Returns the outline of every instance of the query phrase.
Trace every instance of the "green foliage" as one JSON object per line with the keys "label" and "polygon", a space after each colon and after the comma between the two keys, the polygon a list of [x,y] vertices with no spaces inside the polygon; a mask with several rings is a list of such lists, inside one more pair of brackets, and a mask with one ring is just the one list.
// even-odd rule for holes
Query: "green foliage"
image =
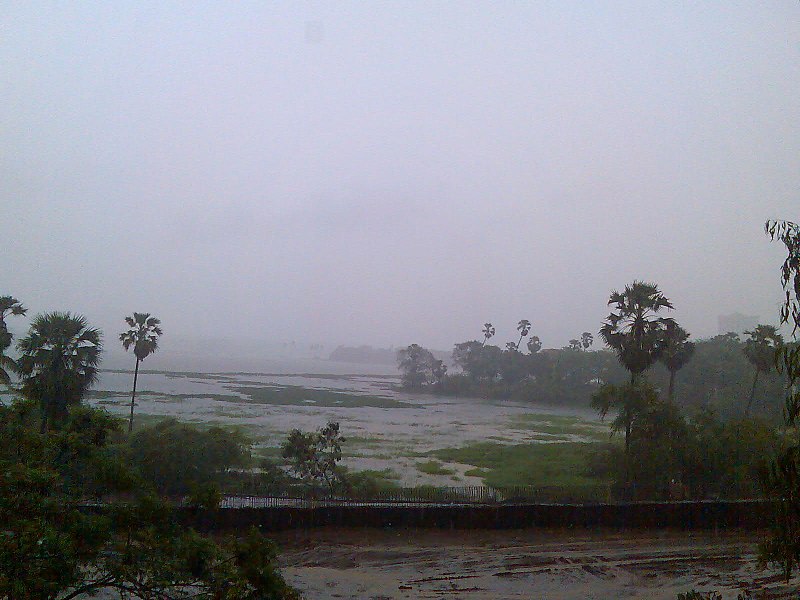
{"label": "green foliage", "polygon": [[134,411],[137,382],[140,362],[158,349],[158,338],[164,333],[160,327],[160,320],[147,313],[140,313],[134,312],[132,316],[124,317],[130,329],[118,335],[126,352],[133,345],[136,362],[131,399],[129,425],[128,429],[129,435],[133,430]]}
{"label": "green foliage", "polygon": [[416,344],[412,344],[406,348],[401,349],[397,351],[397,361],[401,374],[402,386],[416,391],[434,380],[434,371],[442,366],[441,361],[436,361],[432,353],[428,350]]}
{"label": "green foliage", "polygon": [[658,403],[658,395],[653,386],[641,379],[624,385],[605,384],[592,396],[591,406],[604,418],[611,410],[617,414],[611,423],[612,433],[624,432],[626,453],[629,449],[633,430],[640,420],[644,420]]}
{"label": "green foliage", "polygon": [[9,371],[15,371],[17,367],[15,361],[4,354],[13,342],[13,334],[9,331],[5,320],[7,316],[22,316],[26,314],[27,310],[20,301],[11,296],[0,296],[0,384],[8,385],[10,382],[10,375]]}
{"label": "green foliage", "polygon": [[434,450],[430,454],[442,461],[473,465],[484,470],[477,473],[483,476],[486,485],[494,487],[509,487],[525,485],[562,487],[576,489],[603,486],[607,485],[607,480],[588,473],[586,467],[589,459],[596,450],[596,444],[575,442],[553,443],[539,443],[508,445],[491,442],[481,442],[458,448]]}
{"label": "green foliage", "polygon": [[451,475],[455,472],[450,469],[444,468],[440,462],[433,460],[422,462],[417,462],[416,467],[420,472],[431,475]]}
{"label": "green foliage", "polygon": [[528,335],[531,329],[531,325],[530,321],[526,319],[523,319],[518,322],[517,326],[517,330],[520,334],[519,340],[517,342],[515,346],[515,350],[519,350],[522,339]]}
{"label": "green foliage", "polygon": [[347,471],[344,467],[340,467],[344,483],[348,496],[358,498],[369,498],[374,496],[379,493],[399,489],[397,483],[398,475],[389,469],[379,470],[364,470],[353,472]]}
{"label": "green foliage", "polygon": [[499,347],[486,345],[476,341],[469,341],[455,345],[452,355],[453,362],[466,374],[475,381],[493,381],[498,374],[500,359],[503,353]]}
{"label": "green foliage", "polygon": [[33,319],[27,336],[19,340],[18,345],[21,355],[17,362],[24,396],[39,403],[42,419],[42,431],[46,429],[48,419],[57,422],[65,418],[69,407],[76,405],[95,381],[102,348],[100,331],[89,327],[85,317],[64,312],[53,312],[38,315]]}
{"label": "green foliage", "polygon": [[689,340],[690,334],[674,321],[668,321],[664,333],[662,340],[662,351],[660,359],[670,374],[668,398],[673,402],[675,399],[674,387],[676,373],[686,365],[694,354],[695,348],[695,344]]}
{"label": "green foliage", "polygon": [[406,408],[413,405],[384,396],[380,396],[343,392],[325,389],[314,389],[291,385],[272,385],[268,386],[237,386],[236,391],[245,395],[254,403],[284,406],[306,406],[310,404],[323,407],[352,408],[368,407],[387,408]]}
{"label": "green foliage", "polygon": [[297,429],[292,430],[281,448],[283,458],[290,460],[290,466],[295,475],[303,481],[309,489],[314,490],[322,486],[326,487],[328,493],[332,494],[336,488],[341,486],[343,482],[342,473],[338,467],[338,463],[342,457],[341,444],[347,441],[340,434],[338,422],[329,422],[325,427],[313,432],[303,432]]}
{"label": "green foliage", "polygon": [[[531,354],[496,350],[493,364],[487,364],[476,355],[464,361],[464,350],[480,352],[480,342],[458,344],[455,354],[461,365],[468,364],[469,371],[449,373],[435,389],[439,394],[509,399],[525,402],[579,406],[586,406],[603,383],[621,384],[631,379],[613,353],[606,350],[579,352],[557,349],[550,349]],[[744,345],[734,333],[695,342],[691,359],[680,368],[679,385],[674,385],[673,399],[681,408],[695,410],[711,406],[722,419],[737,419],[744,413],[753,379],[752,368],[743,352]],[[773,371],[760,375],[751,413],[776,420],[780,417],[787,377]],[[661,394],[668,397],[672,374],[664,363],[669,358],[663,353],[661,361],[653,365],[647,373],[648,379]]]}
{"label": "green foliage", "polygon": [[614,405],[608,402],[628,402],[618,406],[616,418],[612,424],[612,431],[626,431],[628,443],[624,449],[610,447],[590,462],[590,472],[613,478],[618,497],[634,499],[731,498],[753,498],[759,496],[759,474],[768,459],[777,455],[781,447],[781,440],[775,428],[760,419],[742,418],[731,421],[719,421],[710,409],[703,410],[688,422],[674,402],[658,400],[650,386],[643,387],[640,381],[634,386],[628,385],[602,390],[610,394],[610,398],[596,397],[595,406],[600,410],[613,410]]}
{"label": "green foliage", "polygon": [[775,364],[777,352],[783,345],[783,337],[774,326],[764,325],[759,325],[752,331],[747,331],[748,338],[745,343],[744,352],[747,358],[755,368],[755,375],[745,413],[749,412],[754,396],[759,374],[770,372]]}
{"label": "green foliage", "polygon": [[[766,496],[773,500],[774,509],[770,526],[771,535],[760,547],[760,558],[763,563],[772,563],[780,567],[787,581],[800,563],[800,443],[795,436],[791,443],[763,472],[762,482]],[[768,221],[765,226],[766,232],[773,240],[777,239],[783,242],[787,251],[787,257],[781,268],[781,281],[785,294],[785,300],[781,308],[781,324],[792,324],[792,333],[795,338],[800,324],[800,225],[786,221]],[[787,425],[796,427],[798,414],[800,414],[800,392],[797,387],[800,380],[800,353],[797,342],[786,346],[777,353],[776,362],[788,380],[788,390],[785,403]]]}
{"label": "green foliage", "polygon": [[[153,497],[133,495],[144,486],[125,466],[108,442],[119,436],[119,422],[102,411],[80,408],[71,409],[57,428],[45,435],[36,431],[37,407],[29,402],[16,402],[11,407],[0,406],[0,567],[0,598],[63,600],[111,589],[123,597],[142,600],[191,598],[207,600],[243,600],[295,598],[297,594],[286,585],[276,567],[275,546],[254,531],[245,538],[218,542],[183,527],[174,519],[172,509]],[[126,493],[128,503],[86,504],[97,497],[107,499]]]}
{"label": "green foliage", "polygon": [[127,449],[128,460],[132,467],[161,494],[172,496],[183,496],[210,484],[222,485],[231,471],[248,465],[250,457],[250,443],[240,432],[217,427],[201,430],[173,419],[167,419],[155,425],[138,431],[130,438]]}
{"label": "green foliage", "polygon": [[641,374],[658,360],[663,350],[663,340],[665,329],[672,320],[656,316],[664,309],[673,309],[672,303],[658,290],[656,284],[637,281],[626,286],[623,292],[612,291],[608,304],[614,306],[615,311],[608,316],[600,331],[601,338],[617,355],[620,361],[633,377]]}
{"label": "green foliage", "polygon": [[784,443],[776,428],[761,419],[742,417],[727,421],[719,421],[711,410],[704,410],[687,423],[686,449],[682,453],[683,466],[680,479],[688,488],[691,496],[697,498],[721,497],[734,498],[752,498],[761,496],[760,475],[766,463],[779,454]]}
{"label": "green foliage", "polygon": [[142,361],[148,356],[156,351],[158,347],[158,339],[163,333],[160,324],[160,320],[152,316],[148,313],[140,313],[134,312],[132,316],[125,317],[125,320],[129,327],[129,329],[118,336],[123,345],[123,348],[127,351],[133,345],[135,358],[139,361]]}

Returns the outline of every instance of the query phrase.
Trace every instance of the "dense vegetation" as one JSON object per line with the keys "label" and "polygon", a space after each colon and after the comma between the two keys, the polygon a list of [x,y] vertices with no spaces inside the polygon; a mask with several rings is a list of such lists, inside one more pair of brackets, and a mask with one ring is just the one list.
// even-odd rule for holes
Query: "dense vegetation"
{"label": "dense vegetation", "polygon": [[9,369],[18,375],[20,395],[10,406],[0,405],[0,598],[66,600],[112,589],[126,599],[193,598],[212,600],[245,600],[294,598],[297,594],[284,582],[276,566],[276,547],[256,531],[227,539],[213,539],[181,526],[174,509],[161,496],[193,490],[194,502],[201,506],[218,502],[219,494],[201,488],[244,459],[244,442],[224,429],[200,432],[170,421],[125,440],[120,421],[103,411],[82,406],[82,398],[95,379],[102,349],[101,335],[80,316],[59,312],[35,316],[27,336],[17,342],[21,357],[13,361],[6,353],[13,340],[4,318],[25,313],[23,305],[10,296],[0,300],[0,350],[5,384],[11,383]]}
{"label": "dense vegetation", "polygon": [[[589,351],[570,348],[540,350],[529,352],[505,349],[473,341],[457,344],[453,352],[453,362],[459,370],[439,375],[435,370],[439,363],[429,361],[424,352],[407,367],[398,360],[405,387],[437,394],[509,399],[537,404],[587,406],[602,383],[622,383],[629,376],[612,351],[605,349]],[[671,371],[664,362],[657,362],[648,369],[648,380],[666,396],[670,396],[670,380],[674,381],[672,398],[682,408],[688,410],[710,408],[722,418],[737,418],[745,414],[753,391],[751,413],[778,422],[784,403],[785,378],[773,368],[760,372],[754,388],[756,369],[746,354],[749,337],[729,333],[693,342],[692,357],[677,370]],[[400,351],[403,362],[412,346]]]}

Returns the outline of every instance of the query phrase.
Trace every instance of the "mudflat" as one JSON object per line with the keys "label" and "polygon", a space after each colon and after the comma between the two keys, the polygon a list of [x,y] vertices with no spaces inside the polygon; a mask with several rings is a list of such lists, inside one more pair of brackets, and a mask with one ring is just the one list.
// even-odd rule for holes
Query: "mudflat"
{"label": "mudflat", "polygon": [[739,592],[766,593],[768,598],[799,598],[800,584],[785,584],[778,571],[757,569],[757,545],[762,535],[755,533],[660,531],[597,531],[554,529],[485,531],[390,530],[321,528],[316,530],[283,532],[271,535],[281,547],[280,561],[288,581],[300,589],[308,599],[349,598],[374,600],[454,598],[472,600],[532,599],[596,599],[625,598],[674,600],[681,592],[718,590],[725,599],[735,598]]}

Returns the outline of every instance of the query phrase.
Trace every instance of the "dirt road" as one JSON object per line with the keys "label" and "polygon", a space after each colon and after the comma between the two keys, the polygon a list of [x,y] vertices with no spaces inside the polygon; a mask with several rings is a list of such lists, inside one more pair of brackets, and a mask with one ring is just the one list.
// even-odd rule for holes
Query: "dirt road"
{"label": "dirt road", "polygon": [[446,532],[427,530],[390,531],[365,529],[320,529],[307,532],[286,532],[275,537],[282,549],[281,562],[288,580],[303,591],[307,599],[352,598],[373,600],[428,599],[502,600],[507,599],[595,599],[626,598],[675,600],[677,594],[694,588],[699,591],[719,590],[725,598],[734,598],[741,589],[768,593],[768,598],[798,598],[800,587],[784,585],[776,572],[756,570],[756,535],[673,532],[599,532],[551,530]]}

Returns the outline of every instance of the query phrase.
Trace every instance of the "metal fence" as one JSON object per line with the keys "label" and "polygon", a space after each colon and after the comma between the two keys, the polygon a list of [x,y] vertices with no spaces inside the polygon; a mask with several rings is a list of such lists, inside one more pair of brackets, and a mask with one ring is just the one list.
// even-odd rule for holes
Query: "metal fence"
{"label": "metal fence", "polygon": [[580,504],[607,503],[612,501],[610,485],[593,485],[592,486],[558,487],[515,486],[498,488],[483,486],[397,488],[365,494],[342,494],[326,495],[318,493],[300,493],[268,495],[225,494],[221,503],[221,508],[258,508],[336,506],[416,505],[497,505],[520,504]]}

